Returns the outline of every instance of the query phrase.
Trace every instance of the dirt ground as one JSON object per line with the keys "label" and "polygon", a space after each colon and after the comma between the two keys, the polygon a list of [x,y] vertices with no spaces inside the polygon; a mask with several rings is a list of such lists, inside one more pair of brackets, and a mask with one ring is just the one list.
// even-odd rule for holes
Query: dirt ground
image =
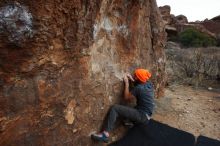
{"label": "dirt ground", "polygon": [[165,93],[165,97],[156,100],[156,111],[153,118],[163,123],[165,123],[171,126],[191,133],[197,136],[202,135],[210,137],[216,139],[220,140],[220,92],[216,89],[210,89],[212,90],[204,89],[194,89],[193,87],[178,85],[174,86],[171,86],[166,89]]}

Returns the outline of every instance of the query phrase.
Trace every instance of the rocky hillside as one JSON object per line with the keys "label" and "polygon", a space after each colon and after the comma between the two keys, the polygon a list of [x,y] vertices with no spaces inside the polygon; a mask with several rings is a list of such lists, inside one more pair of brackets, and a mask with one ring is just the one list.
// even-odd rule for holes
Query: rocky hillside
{"label": "rocky hillside", "polygon": [[203,21],[199,22],[193,22],[196,23],[201,24],[207,29],[211,32],[217,34],[215,35],[220,35],[220,16],[217,16],[209,20],[207,19]]}
{"label": "rocky hillside", "polygon": [[31,0],[18,0],[16,4],[11,0],[0,0],[0,7],[0,88],[0,145],[9,146],[15,145],[30,146],[37,146],[68,145],[81,146],[96,145],[91,142],[89,135],[91,132],[99,130],[104,116],[110,105],[119,101],[123,87],[122,76],[124,72],[132,72],[136,67],[148,68],[153,74],[153,81],[157,97],[163,95],[163,90],[165,82],[165,57],[163,48],[165,40],[165,35],[163,23],[155,0],[132,0],[128,1],[120,0],[96,0],[90,1],[80,0],[67,0],[63,1],[57,0],[41,0],[37,1]]}
{"label": "rocky hillside", "polygon": [[194,23],[198,23],[204,26],[206,29],[215,34],[218,42],[218,46],[220,46],[220,16],[217,16],[209,20],[205,20],[201,22],[196,22]]}
{"label": "rocky hillside", "polygon": [[187,16],[181,15],[176,16],[170,13],[171,11],[171,7],[168,5],[166,5],[164,6],[159,7],[160,11],[161,14],[165,24],[166,24],[166,31],[168,35],[168,39],[176,36],[180,33],[190,28],[195,29],[201,32],[206,34],[212,38],[216,39],[217,37],[215,31],[212,30],[214,29],[208,26],[213,25],[211,26],[215,25],[217,28],[218,23],[212,21],[211,24],[206,24],[209,22],[188,22]]}

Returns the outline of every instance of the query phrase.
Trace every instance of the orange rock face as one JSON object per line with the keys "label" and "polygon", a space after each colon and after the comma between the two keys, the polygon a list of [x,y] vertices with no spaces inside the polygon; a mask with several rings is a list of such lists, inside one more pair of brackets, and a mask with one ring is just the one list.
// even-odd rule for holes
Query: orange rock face
{"label": "orange rock face", "polygon": [[[90,139],[89,135],[91,132],[99,130],[104,116],[110,105],[120,101],[123,89],[123,84],[122,77],[124,72],[133,72],[135,68],[148,68],[153,74],[152,80],[155,87],[155,92],[157,97],[162,96],[165,82],[165,59],[163,47],[165,40],[165,35],[163,23],[155,0],[132,0],[128,1],[120,0],[96,0],[90,1],[68,0],[64,1],[56,0],[41,0],[37,1],[31,0],[27,1],[23,0],[17,0],[21,5],[26,7],[32,15],[33,19],[33,37],[26,41],[22,46],[18,47],[6,39],[0,39],[0,139],[0,145],[24,145],[28,146],[33,145],[39,146],[40,145],[48,146],[55,145],[72,145],[79,146],[94,145]],[[0,2],[0,6],[4,6],[8,3],[4,0]]]}

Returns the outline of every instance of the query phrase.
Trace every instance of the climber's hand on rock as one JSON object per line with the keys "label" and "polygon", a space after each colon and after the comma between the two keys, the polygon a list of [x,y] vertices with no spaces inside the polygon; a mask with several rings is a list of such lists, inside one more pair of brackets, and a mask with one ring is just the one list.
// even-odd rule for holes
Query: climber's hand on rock
{"label": "climber's hand on rock", "polygon": [[126,74],[128,78],[129,79],[134,82],[134,80],[131,74],[129,73]]}

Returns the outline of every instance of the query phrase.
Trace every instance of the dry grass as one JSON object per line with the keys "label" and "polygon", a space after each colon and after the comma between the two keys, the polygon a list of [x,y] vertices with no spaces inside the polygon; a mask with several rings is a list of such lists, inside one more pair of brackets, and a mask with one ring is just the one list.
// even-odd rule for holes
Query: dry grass
{"label": "dry grass", "polygon": [[220,48],[214,47],[210,47],[206,48],[190,48],[186,49],[168,48],[166,49],[167,61],[167,65],[166,63],[168,78],[168,83],[184,83],[196,86],[197,87],[203,85],[204,85],[207,80],[211,80],[214,82],[218,82],[220,75]]}

